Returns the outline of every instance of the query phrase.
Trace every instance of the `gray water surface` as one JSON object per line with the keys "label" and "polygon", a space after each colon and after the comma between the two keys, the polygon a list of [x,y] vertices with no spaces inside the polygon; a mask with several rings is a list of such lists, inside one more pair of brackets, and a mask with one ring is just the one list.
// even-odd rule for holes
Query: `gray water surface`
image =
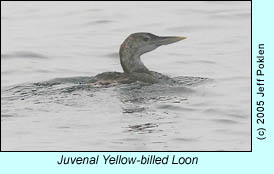
{"label": "gray water surface", "polygon": [[[101,150],[122,151],[126,150],[139,151],[247,151],[251,149],[251,107],[250,66],[251,62],[250,13],[250,2],[1,2],[1,150],[53,150],[94,151]],[[151,70],[159,72],[184,82],[180,85],[139,83],[102,86],[98,86],[85,83],[77,83],[83,78],[90,77],[105,71],[122,71],[118,53],[120,45],[128,35],[137,32],[148,32],[162,36],[187,36],[186,40],[170,45],[161,47],[141,57],[145,65]],[[74,80],[54,84],[44,83],[53,79],[66,77]]]}

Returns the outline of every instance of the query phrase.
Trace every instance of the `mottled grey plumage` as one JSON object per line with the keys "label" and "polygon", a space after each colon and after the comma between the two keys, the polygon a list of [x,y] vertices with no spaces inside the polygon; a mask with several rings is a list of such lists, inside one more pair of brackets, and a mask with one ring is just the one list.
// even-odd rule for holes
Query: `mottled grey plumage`
{"label": "mottled grey plumage", "polygon": [[139,72],[142,73],[148,73],[149,71],[142,62],[140,58],[141,55],[145,53],[153,50],[162,45],[164,45],[176,42],[180,40],[185,39],[185,37],[161,37],[148,33],[134,33],[127,37],[127,38],[122,44],[119,51],[120,59],[121,64],[125,73]]}
{"label": "mottled grey plumage", "polygon": [[168,77],[156,72],[150,71],[148,69],[143,63],[140,58],[141,55],[145,53],[153,50],[160,46],[170,44],[184,39],[187,37],[162,37],[154,35],[150,33],[136,33],[129,35],[126,39],[122,44],[119,52],[121,65],[125,73],[112,72],[108,72],[96,75],[95,78],[100,83],[103,81],[107,83],[117,82],[118,83],[130,83],[138,81],[149,83],[156,83],[160,81],[172,81],[172,79]]}

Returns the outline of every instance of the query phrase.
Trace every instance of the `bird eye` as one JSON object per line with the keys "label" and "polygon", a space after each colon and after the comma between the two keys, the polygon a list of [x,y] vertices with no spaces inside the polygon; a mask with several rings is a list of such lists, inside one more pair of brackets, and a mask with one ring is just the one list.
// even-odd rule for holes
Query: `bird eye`
{"label": "bird eye", "polygon": [[143,39],[144,41],[148,41],[149,39],[149,37],[144,37]]}

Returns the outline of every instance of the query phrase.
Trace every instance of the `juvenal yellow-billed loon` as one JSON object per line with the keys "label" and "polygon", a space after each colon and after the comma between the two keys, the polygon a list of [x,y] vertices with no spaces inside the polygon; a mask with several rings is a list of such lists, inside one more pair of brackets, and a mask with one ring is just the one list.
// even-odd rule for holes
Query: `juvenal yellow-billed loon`
{"label": "juvenal yellow-billed loon", "polygon": [[155,83],[173,80],[167,76],[161,74],[150,70],[144,65],[140,58],[142,54],[149,52],[159,47],[159,46],[171,44],[177,42],[181,40],[186,39],[186,37],[172,36],[167,36],[163,37],[161,36],[157,36],[150,33],[140,32],[138,33],[134,33],[128,36],[125,40],[120,47],[119,55],[120,57],[120,62],[124,72],[123,73],[119,72],[106,72],[96,75],[94,81],[96,83],[104,84],[117,83],[130,83],[138,81],[148,83]]}

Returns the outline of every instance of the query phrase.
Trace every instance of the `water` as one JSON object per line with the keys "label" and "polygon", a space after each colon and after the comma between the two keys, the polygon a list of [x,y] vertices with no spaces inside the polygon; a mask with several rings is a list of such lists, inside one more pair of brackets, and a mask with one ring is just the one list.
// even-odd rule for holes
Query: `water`
{"label": "water", "polygon": [[[70,150],[79,151],[108,150],[122,151],[126,150],[143,151],[195,151],[199,150],[210,151],[235,151],[250,150],[251,146],[250,128],[251,116],[250,56],[251,49],[250,26],[250,2],[1,2],[1,150]],[[55,78],[72,77],[93,76],[104,71],[122,71],[118,54],[119,46],[128,35],[135,32],[146,32],[166,36],[185,36],[189,39],[170,45],[161,47],[142,56],[143,63],[150,69],[184,81],[185,85],[168,85],[135,83],[130,85],[96,86],[88,84],[62,83],[54,85],[41,83]],[[200,76],[207,80],[198,80]]]}

